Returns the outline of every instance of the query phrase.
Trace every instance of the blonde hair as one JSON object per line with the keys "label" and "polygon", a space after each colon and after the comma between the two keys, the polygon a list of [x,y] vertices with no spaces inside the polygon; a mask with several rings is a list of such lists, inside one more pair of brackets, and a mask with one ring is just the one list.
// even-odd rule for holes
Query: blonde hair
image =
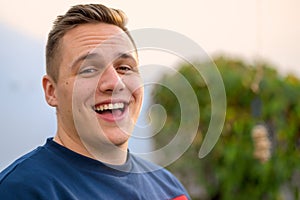
{"label": "blonde hair", "polygon": [[70,30],[81,24],[94,23],[104,23],[111,24],[115,25],[119,27],[125,32],[126,32],[130,39],[134,43],[134,42],[128,31],[126,27],[127,17],[123,11],[116,9],[109,8],[103,5],[99,4],[88,4],[84,5],[77,5],[72,7],[67,11],[65,15],[58,16],[54,23],[53,27],[48,36],[46,48],[46,72],[56,83],[59,76],[59,66],[61,61],[60,42],[64,35]]}

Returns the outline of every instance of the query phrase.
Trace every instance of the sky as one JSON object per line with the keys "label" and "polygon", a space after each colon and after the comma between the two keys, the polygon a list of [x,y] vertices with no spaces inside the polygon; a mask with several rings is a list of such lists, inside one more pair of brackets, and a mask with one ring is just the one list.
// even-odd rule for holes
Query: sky
{"label": "sky", "polygon": [[[136,0],[120,1],[85,1],[75,0],[69,1],[53,0],[49,1],[29,0],[25,1],[17,0],[8,1],[0,0],[0,39],[1,43],[0,52],[0,66],[1,111],[0,118],[1,122],[0,161],[0,169],[7,165],[17,157],[32,149],[45,141],[45,137],[53,135],[55,128],[55,111],[47,106],[42,96],[41,77],[45,72],[44,49],[47,35],[57,15],[64,14],[71,5],[87,3],[102,3],[110,7],[122,9],[129,17],[128,26],[130,30],[138,30],[146,28],[156,28],[169,30],[181,34],[203,48],[209,56],[224,55],[245,59],[249,62],[254,62],[260,58],[272,64],[283,74],[292,73],[300,77],[300,15],[299,11],[300,1],[296,0],[246,0],[242,1],[236,0],[210,0],[176,1],[164,0],[140,1]],[[143,52],[142,56],[143,64],[174,65],[178,58],[165,52]],[[157,71],[151,74],[157,77]]]}
{"label": "sky", "polygon": [[25,1],[17,0],[7,1],[1,0],[0,13],[0,22],[6,23],[20,31],[45,43],[47,34],[51,28],[53,20],[57,15],[62,14],[72,5],[80,3],[102,3],[110,7],[122,9],[128,15],[129,21],[128,25],[131,30],[146,28],[157,28],[168,29],[182,34],[193,40],[212,56],[222,54],[244,58],[250,61],[254,61],[261,58],[275,65],[282,73],[295,73],[300,77],[300,68],[298,67],[300,60],[298,53],[300,50],[300,13],[298,12],[300,7],[300,1],[296,0],[246,0],[242,1],[236,0],[212,0],[174,1],[166,0],[140,1],[136,0],[124,1],[84,1],[80,0],[64,1],[57,0],[45,1],[31,0]]}

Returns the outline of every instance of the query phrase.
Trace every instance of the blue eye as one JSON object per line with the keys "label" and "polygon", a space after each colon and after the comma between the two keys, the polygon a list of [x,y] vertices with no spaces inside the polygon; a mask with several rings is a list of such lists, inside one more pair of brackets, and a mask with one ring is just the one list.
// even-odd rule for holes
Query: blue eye
{"label": "blue eye", "polygon": [[94,68],[86,68],[81,70],[80,70],[79,74],[89,74],[94,73],[98,70]]}

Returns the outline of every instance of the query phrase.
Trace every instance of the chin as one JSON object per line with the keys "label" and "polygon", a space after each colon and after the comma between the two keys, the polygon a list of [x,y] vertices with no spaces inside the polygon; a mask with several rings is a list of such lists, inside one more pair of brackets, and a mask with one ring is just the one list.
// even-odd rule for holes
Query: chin
{"label": "chin", "polygon": [[112,132],[110,131],[106,132],[106,137],[110,142],[112,144],[119,147],[126,145],[127,145],[128,141],[130,137],[131,136],[127,133],[121,130],[116,130]]}

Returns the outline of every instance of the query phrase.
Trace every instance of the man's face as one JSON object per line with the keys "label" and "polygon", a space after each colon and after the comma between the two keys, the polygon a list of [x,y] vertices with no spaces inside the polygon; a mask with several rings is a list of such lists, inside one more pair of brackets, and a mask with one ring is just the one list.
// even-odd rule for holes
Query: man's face
{"label": "man's face", "polygon": [[59,75],[55,90],[57,99],[57,112],[59,131],[63,131],[72,137],[79,137],[83,143],[93,149],[100,145],[111,144],[124,149],[127,148],[127,142],[137,120],[141,107],[143,95],[143,89],[138,69],[138,62],[136,53],[133,46],[128,37],[119,27],[113,25],[102,23],[96,24],[88,24],[80,25],[66,33],[62,39],[60,51],[62,59],[59,69]]}

